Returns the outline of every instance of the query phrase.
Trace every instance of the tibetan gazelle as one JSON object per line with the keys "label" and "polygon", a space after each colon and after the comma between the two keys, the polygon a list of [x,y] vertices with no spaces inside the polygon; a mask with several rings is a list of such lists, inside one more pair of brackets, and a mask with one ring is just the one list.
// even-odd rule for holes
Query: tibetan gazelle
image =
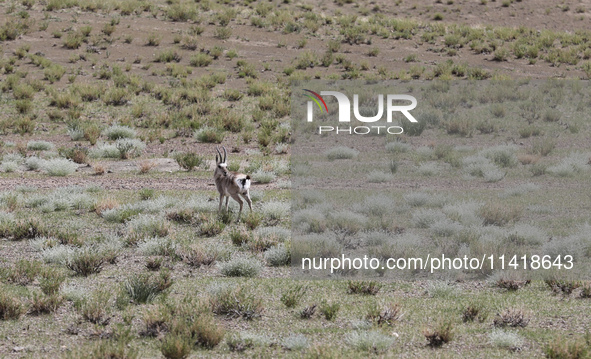
{"label": "tibetan gazelle", "polygon": [[229,196],[239,203],[240,207],[238,218],[239,220],[243,206],[243,202],[240,196],[244,198],[248,204],[251,212],[252,210],[252,204],[249,192],[250,185],[251,183],[250,176],[242,173],[230,172],[227,168],[227,152],[224,146],[222,148],[224,152],[223,158],[218,146],[216,149],[217,153],[216,158],[216,167],[214,173],[214,178],[217,189],[220,195],[218,212],[219,210],[221,213],[223,198],[226,197],[226,202],[225,206],[227,212],[228,208]]}

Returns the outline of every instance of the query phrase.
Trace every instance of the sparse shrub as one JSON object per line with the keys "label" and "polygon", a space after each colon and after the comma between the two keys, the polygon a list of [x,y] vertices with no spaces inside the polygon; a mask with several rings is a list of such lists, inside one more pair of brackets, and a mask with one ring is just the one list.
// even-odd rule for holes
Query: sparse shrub
{"label": "sparse shrub", "polygon": [[310,319],[314,314],[316,310],[317,306],[317,305],[313,304],[315,305],[308,306],[302,309],[299,313],[300,318],[303,319]]}
{"label": "sparse shrub", "polygon": [[96,247],[83,247],[72,252],[67,258],[65,263],[66,267],[73,271],[77,274],[86,277],[92,274],[101,272],[106,261],[104,254],[99,251]]}
{"label": "sparse shrub", "polygon": [[299,302],[306,293],[307,289],[304,285],[299,284],[295,284],[283,292],[280,299],[283,304],[288,308],[292,308],[298,305]]}
{"label": "sparse shrub", "polygon": [[64,47],[68,49],[78,49],[82,43],[84,39],[83,38],[80,34],[74,33],[69,33],[63,43]]}
{"label": "sparse shrub", "polygon": [[260,225],[262,219],[262,215],[260,213],[254,212],[249,212],[244,219],[244,222],[247,227],[248,228],[252,230],[256,228]]}
{"label": "sparse shrub", "polygon": [[503,226],[510,222],[514,222],[518,220],[521,216],[521,208],[514,206],[503,206],[499,204],[495,203],[488,203],[480,208],[479,212],[479,216],[483,219],[484,225],[488,225]]}
{"label": "sparse shrub", "polygon": [[210,304],[212,312],[219,315],[224,315],[230,318],[237,318],[241,317],[248,320],[260,317],[263,310],[262,300],[256,296],[254,294],[252,289],[248,289],[244,286],[239,286],[219,285],[210,289]]}
{"label": "sparse shrub", "polygon": [[42,163],[42,167],[49,175],[54,176],[66,176],[75,172],[78,168],[78,164],[70,160],[61,158],[55,158],[46,160]]}
{"label": "sparse shrub", "polygon": [[502,328],[507,326],[512,327],[526,327],[530,320],[521,309],[507,309],[502,312],[496,315],[493,321],[494,326]]}
{"label": "sparse shrub", "polygon": [[192,346],[189,340],[184,336],[180,334],[174,333],[170,333],[164,337],[160,345],[160,350],[163,356],[168,359],[183,359],[187,357],[191,352]]}
{"label": "sparse shrub", "polygon": [[113,141],[124,138],[135,138],[137,135],[135,130],[129,127],[115,124],[107,128],[102,132],[103,136],[104,136]]}
{"label": "sparse shrub", "polygon": [[10,240],[17,241],[24,239],[32,239],[38,236],[42,236],[46,235],[49,231],[35,218],[31,218],[27,219],[13,221],[9,220],[0,221],[0,237],[2,237]]}
{"label": "sparse shrub", "polygon": [[117,140],[114,145],[119,153],[119,158],[123,159],[127,159],[131,157],[135,157],[140,156],[146,147],[145,143],[138,139],[121,138]]}
{"label": "sparse shrub", "polygon": [[146,44],[146,46],[152,46],[156,47],[159,46],[161,39],[160,37],[155,34],[150,34],[148,37]]}
{"label": "sparse shrub", "polygon": [[336,302],[331,303],[325,300],[323,300],[321,304],[319,309],[321,314],[325,317],[326,320],[331,321],[335,319],[340,309],[340,303]]}
{"label": "sparse shrub", "polygon": [[496,283],[497,287],[504,289],[506,289],[509,291],[515,291],[524,287],[530,284],[530,280],[517,280],[504,278],[500,278]]}
{"label": "sparse shrub", "polygon": [[325,153],[328,159],[331,161],[338,159],[351,159],[356,157],[359,153],[357,150],[346,147],[340,146],[342,147],[335,147],[329,150]]}
{"label": "sparse shrub", "polygon": [[39,285],[41,289],[44,294],[49,296],[54,295],[58,293],[62,284],[65,280],[65,275],[61,271],[54,269],[48,269],[50,268],[42,270],[39,280]]}
{"label": "sparse shrub", "polygon": [[347,344],[359,350],[379,355],[388,351],[393,345],[395,341],[395,338],[384,334],[379,331],[373,330],[371,331],[354,331],[346,335],[345,340]]}
{"label": "sparse shrub", "polygon": [[223,246],[214,246],[192,245],[177,251],[177,256],[181,258],[184,262],[193,267],[209,266],[213,264],[218,260],[225,260],[229,258],[232,252]]}
{"label": "sparse shrub", "polygon": [[50,142],[40,140],[38,141],[29,141],[27,144],[27,148],[28,150],[37,151],[47,151],[52,150],[55,146]]}
{"label": "sparse shrub", "polygon": [[252,179],[256,182],[264,184],[269,183],[275,180],[276,177],[274,173],[261,170],[258,170],[258,171],[252,174]]}
{"label": "sparse shrub", "polygon": [[280,220],[288,215],[290,208],[290,204],[285,202],[272,201],[274,202],[268,202],[263,205],[262,210],[262,214],[267,218],[271,220]]}
{"label": "sparse shrub", "polygon": [[242,352],[248,349],[258,345],[268,345],[272,342],[267,337],[259,335],[242,332],[235,335],[229,336],[226,338],[226,342],[231,352]]}
{"label": "sparse shrub", "polygon": [[214,128],[205,126],[200,129],[195,131],[194,137],[197,141],[205,143],[221,143],[225,136],[224,132]]}
{"label": "sparse shrub", "polygon": [[176,244],[175,242],[168,238],[156,237],[150,238],[145,238],[138,243],[138,250],[141,254],[146,255],[175,256]]}
{"label": "sparse shrub", "polygon": [[371,295],[375,296],[380,290],[382,286],[380,283],[373,281],[366,282],[364,281],[348,281],[348,294],[356,294]]}
{"label": "sparse shrub", "polygon": [[170,228],[170,223],[165,219],[157,215],[143,214],[139,214],[128,221],[126,225],[128,240],[131,243],[136,243],[140,238],[160,237],[164,237],[168,235]]}
{"label": "sparse shrub", "polygon": [[547,168],[547,172],[555,176],[561,177],[565,177],[572,176],[578,173],[583,173],[589,170],[589,156],[590,155],[578,152],[573,152],[567,157],[562,159],[557,165],[551,166]]}
{"label": "sparse shrub", "polygon": [[10,173],[14,172],[18,169],[19,165],[17,162],[9,161],[3,161],[1,167],[2,171],[7,172],[5,173]]}
{"label": "sparse shrub", "polygon": [[138,167],[139,169],[139,173],[143,175],[144,174],[149,173],[152,168],[156,167],[156,163],[155,163],[151,161],[141,161]]}
{"label": "sparse shrub", "polygon": [[196,67],[206,67],[211,64],[213,60],[212,57],[207,54],[203,53],[198,53],[200,54],[193,55],[190,59],[190,65]]}
{"label": "sparse shrub", "polygon": [[232,30],[228,27],[216,27],[214,31],[214,37],[217,39],[222,40],[226,40],[230,38],[232,34]]}
{"label": "sparse shrub", "polygon": [[67,159],[71,160],[76,163],[78,164],[82,164],[86,163],[88,150],[85,148],[81,148],[75,147],[73,148],[60,148],[59,150],[59,154]]}
{"label": "sparse shrub", "polygon": [[283,266],[291,264],[291,257],[290,248],[282,243],[272,247],[264,253],[264,257],[267,262],[270,266]]}
{"label": "sparse shrub", "polygon": [[481,322],[485,321],[487,316],[482,307],[479,303],[472,303],[465,307],[465,308],[462,313],[462,318],[463,322],[472,322],[475,320],[479,320],[477,321]]}
{"label": "sparse shrub", "polygon": [[152,302],[157,295],[169,288],[172,284],[169,271],[161,271],[158,275],[152,274],[143,274],[135,275],[126,280],[124,284],[124,289],[127,295],[137,304],[143,304]]}
{"label": "sparse shrub", "polygon": [[567,296],[571,294],[573,291],[581,286],[581,282],[579,281],[560,280],[552,279],[546,279],[545,284],[555,293],[560,293]]}
{"label": "sparse shrub", "polygon": [[247,243],[251,237],[250,233],[243,227],[236,227],[238,228],[233,228],[229,233],[230,240],[231,240],[234,245],[238,246],[242,246],[242,245]]}
{"label": "sparse shrub", "polygon": [[91,145],[95,145],[100,135],[100,130],[97,124],[92,124],[87,126],[84,129],[84,138],[89,141]]}
{"label": "sparse shrub", "polygon": [[163,258],[161,257],[150,257],[146,259],[146,263],[145,266],[148,270],[153,271],[159,271],[163,263]]}
{"label": "sparse shrub", "polygon": [[562,113],[558,110],[554,109],[550,109],[546,111],[543,116],[544,121],[549,122],[559,122],[561,118]]}
{"label": "sparse shrub", "polygon": [[169,50],[164,50],[160,52],[155,55],[154,62],[167,63],[174,62],[172,61],[179,63],[182,58],[182,57],[176,50],[172,49],[167,49]]}
{"label": "sparse shrub", "polygon": [[187,153],[179,153],[175,154],[174,158],[178,165],[182,168],[190,172],[193,168],[201,166],[205,162],[203,157],[198,155],[192,151]]}
{"label": "sparse shrub", "polygon": [[408,135],[409,136],[420,136],[425,129],[426,129],[427,123],[423,121],[419,122],[411,122],[407,123],[404,127],[404,133]]}
{"label": "sparse shrub", "polygon": [[402,314],[400,305],[394,303],[390,303],[383,305],[376,303],[374,303],[369,305],[367,313],[365,318],[368,322],[373,323],[378,326],[385,326],[383,325],[391,326],[402,317]]}
{"label": "sparse shrub", "polygon": [[586,340],[568,340],[563,337],[558,337],[549,342],[543,349],[546,358],[551,359],[573,359],[588,358],[590,353],[589,342]]}
{"label": "sparse shrub", "polygon": [[428,209],[419,209],[412,213],[412,223],[418,228],[431,228],[434,224],[438,222],[445,221],[446,217],[440,210]]}
{"label": "sparse shrub", "polygon": [[412,147],[408,144],[403,142],[397,141],[393,142],[388,142],[385,146],[386,151],[396,154],[397,153],[403,153],[409,151]]}
{"label": "sparse shrub", "polygon": [[110,311],[109,301],[111,296],[108,291],[95,291],[92,295],[88,297],[83,299],[82,303],[80,303],[80,310],[82,315],[84,319],[92,323],[102,325],[106,325],[110,319],[109,317]]}
{"label": "sparse shrub", "polygon": [[533,176],[540,176],[546,174],[547,168],[548,167],[544,164],[540,163],[536,163],[531,166],[530,170]]}
{"label": "sparse shrub", "polygon": [[449,342],[453,339],[454,335],[453,330],[454,332],[453,323],[448,320],[441,320],[435,327],[424,330],[423,333],[427,341],[429,346],[434,347],[440,347],[444,344]]}
{"label": "sparse shrub", "polygon": [[0,291],[0,320],[17,320],[24,313],[25,309],[21,301],[16,297],[3,290],[4,291]]}
{"label": "sparse shrub", "polygon": [[427,293],[430,297],[435,298],[452,298],[457,296],[459,292],[458,288],[452,284],[448,283],[444,281],[431,281],[428,286]]}
{"label": "sparse shrub", "polygon": [[584,283],[582,286],[582,288],[580,294],[580,298],[591,298],[591,284],[589,283]]}
{"label": "sparse shrub", "polygon": [[537,139],[532,142],[531,153],[534,154],[542,156],[547,156],[553,151],[555,147],[555,143],[553,140],[545,139]]}
{"label": "sparse shrub", "polygon": [[31,283],[39,274],[41,270],[41,266],[40,262],[36,261],[30,261],[22,259],[17,261],[12,268],[4,270],[3,273],[0,273],[7,281],[15,284],[25,286]]}
{"label": "sparse shrub", "polygon": [[221,233],[225,227],[225,223],[222,221],[212,217],[208,220],[203,222],[200,226],[199,230],[201,235],[207,236],[208,237],[212,237],[217,235]]}
{"label": "sparse shrub", "polygon": [[494,329],[489,335],[489,340],[493,346],[513,351],[518,350],[523,346],[523,339],[516,333],[511,332],[498,329]]}
{"label": "sparse shrub", "polygon": [[475,127],[475,121],[467,118],[454,117],[454,118],[446,122],[444,126],[448,134],[456,134],[460,135],[464,137],[472,137]]}
{"label": "sparse shrub", "polygon": [[391,173],[388,173],[377,170],[372,170],[367,176],[367,178],[368,182],[373,183],[383,183],[391,181],[394,178]]}
{"label": "sparse shrub", "polygon": [[256,277],[260,272],[262,268],[261,264],[257,259],[239,256],[220,264],[220,270],[223,275],[231,277]]}
{"label": "sparse shrub", "polygon": [[103,93],[101,98],[106,105],[115,106],[122,106],[128,103],[129,99],[129,94],[126,89],[122,88],[112,88]]}
{"label": "sparse shrub", "polygon": [[32,315],[37,315],[53,313],[60,307],[63,302],[64,298],[59,295],[40,295],[34,292],[32,297],[29,301],[29,306],[28,313]]}
{"label": "sparse shrub", "polygon": [[89,154],[91,158],[120,158],[121,155],[115,144],[102,143],[93,148],[90,150]]}
{"label": "sparse shrub", "polygon": [[231,101],[233,102],[241,100],[243,96],[243,94],[239,91],[235,89],[226,89],[223,94],[222,97],[229,101]]}
{"label": "sparse shrub", "polygon": [[290,350],[302,350],[308,347],[309,345],[307,338],[303,335],[302,334],[298,334],[296,335],[292,335],[283,339],[282,341],[282,345],[285,349]]}

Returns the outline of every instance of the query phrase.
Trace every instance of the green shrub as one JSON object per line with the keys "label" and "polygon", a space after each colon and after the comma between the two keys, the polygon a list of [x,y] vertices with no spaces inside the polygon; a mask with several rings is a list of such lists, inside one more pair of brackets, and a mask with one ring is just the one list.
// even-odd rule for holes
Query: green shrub
{"label": "green shrub", "polygon": [[164,337],[160,345],[160,350],[163,356],[168,359],[183,359],[187,357],[191,353],[192,347],[189,339],[182,335],[174,333],[170,333]]}
{"label": "green shrub", "polygon": [[109,301],[111,297],[110,293],[107,291],[97,291],[93,293],[93,294],[86,298],[84,298],[80,304],[80,311],[84,319],[94,324],[106,325],[110,319],[109,315],[110,311]]}
{"label": "green shrub", "polygon": [[205,161],[203,157],[198,155],[192,151],[187,153],[177,153],[173,156],[178,165],[185,170],[190,171],[196,167],[200,167]]}
{"label": "green shrub", "polygon": [[340,303],[336,302],[332,303],[330,303],[325,300],[323,300],[320,306],[320,311],[323,316],[327,319],[325,320],[331,321],[335,319],[337,315],[340,308]]}
{"label": "green shrub", "polygon": [[380,283],[373,281],[366,282],[362,281],[348,281],[348,293],[351,294],[376,295],[380,290],[382,286]]}
{"label": "green shrub", "polygon": [[107,261],[105,255],[95,247],[83,247],[73,252],[67,259],[65,264],[67,268],[73,271],[77,274],[86,277],[93,274],[102,272],[103,266]]}
{"label": "green shrub", "polygon": [[196,67],[205,67],[211,64],[213,60],[212,57],[207,54],[203,53],[199,53],[195,55],[193,55],[190,59],[190,65]]}
{"label": "green shrub", "polygon": [[260,272],[262,268],[261,264],[257,259],[239,256],[234,258],[229,261],[225,262],[220,265],[220,270],[223,275],[230,277],[256,277]]}
{"label": "green shrub", "polygon": [[236,318],[241,317],[245,319],[253,319],[261,316],[263,309],[262,300],[253,294],[254,290],[248,289],[244,286],[225,286],[221,285],[215,287],[210,290],[210,297],[209,302],[213,313],[231,318]]}
{"label": "green shrub", "polygon": [[25,312],[25,308],[20,300],[8,293],[3,289],[0,293],[0,320],[17,320]]}
{"label": "green shrub", "polygon": [[145,274],[135,275],[125,281],[124,285],[124,289],[127,295],[137,304],[145,304],[153,301],[157,295],[169,288],[172,284],[169,271],[161,271],[158,276],[151,274]]}
{"label": "green shrub", "polygon": [[51,83],[57,82],[61,80],[66,71],[62,66],[58,65],[52,65],[52,66],[45,68],[43,72],[44,74],[44,78],[50,82]]}
{"label": "green shrub", "polygon": [[395,339],[394,337],[381,333],[380,331],[373,330],[371,331],[354,331],[345,336],[345,340],[347,344],[359,350],[375,354],[380,354],[386,352],[393,346]]}
{"label": "green shrub", "polygon": [[305,294],[308,288],[301,284],[297,284],[290,287],[282,293],[280,300],[287,308],[292,308],[298,305],[299,302]]}
{"label": "green shrub", "polygon": [[167,49],[169,50],[164,50],[155,55],[154,63],[155,62],[168,63],[173,61],[179,63],[182,58],[182,57],[177,51],[172,49]]}
{"label": "green shrub", "polygon": [[576,340],[569,340],[563,337],[554,338],[554,339],[543,347],[543,351],[547,359],[571,359],[588,358],[591,353],[591,349],[589,343],[585,340],[578,339]]}
{"label": "green shrub", "polygon": [[423,334],[425,337],[430,347],[440,347],[444,344],[449,342],[453,339],[454,335],[454,330],[453,323],[449,320],[441,320],[435,327],[424,330]]}
{"label": "green shrub", "polygon": [[341,146],[339,147],[335,147],[329,150],[325,153],[328,159],[331,161],[338,159],[351,159],[356,157],[359,153],[357,150],[346,147]]}
{"label": "green shrub", "polygon": [[222,142],[225,136],[224,132],[214,128],[205,126],[198,130],[194,132],[194,136],[197,141],[205,143],[218,143],[218,144]]}

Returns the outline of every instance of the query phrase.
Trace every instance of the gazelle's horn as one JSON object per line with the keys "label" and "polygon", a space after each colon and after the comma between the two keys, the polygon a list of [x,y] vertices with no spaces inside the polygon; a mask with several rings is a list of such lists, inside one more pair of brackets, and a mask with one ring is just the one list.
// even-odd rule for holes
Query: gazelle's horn
{"label": "gazelle's horn", "polygon": [[[216,146],[216,150],[219,155],[219,162],[222,162],[222,155],[220,151],[218,146]],[[217,160],[217,155],[216,157],[216,162]],[[225,162],[224,160],[223,162]]]}
{"label": "gazelle's horn", "polygon": [[226,163],[227,156],[227,152],[224,146],[222,146],[222,147],[224,151],[224,161],[222,162]]}

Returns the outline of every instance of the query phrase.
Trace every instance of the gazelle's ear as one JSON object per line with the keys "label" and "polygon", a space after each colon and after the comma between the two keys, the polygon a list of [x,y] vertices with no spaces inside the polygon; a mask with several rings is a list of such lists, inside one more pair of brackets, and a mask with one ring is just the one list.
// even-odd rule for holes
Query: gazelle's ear
{"label": "gazelle's ear", "polygon": [[218,164],[219,163],[218,156],[216,153],[216,164]]}

